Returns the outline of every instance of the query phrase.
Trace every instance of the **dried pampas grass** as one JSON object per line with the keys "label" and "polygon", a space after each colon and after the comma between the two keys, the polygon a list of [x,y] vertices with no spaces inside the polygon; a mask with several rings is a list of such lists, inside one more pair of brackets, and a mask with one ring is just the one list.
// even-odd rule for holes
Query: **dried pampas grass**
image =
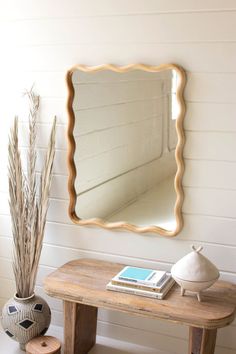
{"label": "dried pampas grass", "polygon": [[29,144],[27,160],[27,173],[23,171],[19,148],[18,135],[18,118],[15,117],[14,124],[9,136],[8,157],[9,163],[8,168],[9,182],[10,210],[12,222],[13,244],[13,268],[16,285],[17,296],[21,298],[31,296],[34,292],[38,266],[41,253],[47,212],[49,204],[49,194],[52,177],[52,171],[55,149],[56,117],[54,120],[52,127],[46,155],[41,174],[39,189],[37,187],[36,178],[36,135],[37,131],[36,127],[36,123],[39,107],[39,97],[31,90],[25,94],[28,96],[30,105],[29,122]]}

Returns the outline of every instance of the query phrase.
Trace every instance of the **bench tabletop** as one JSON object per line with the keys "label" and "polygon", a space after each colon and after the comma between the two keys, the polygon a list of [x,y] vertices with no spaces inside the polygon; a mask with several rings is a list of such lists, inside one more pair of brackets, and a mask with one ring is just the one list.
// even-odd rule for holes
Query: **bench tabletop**
{"label": "bench tabletop", "polygon": [[163,300],[154,299],[128,294],[110,291],[106,290],[106,285],[125,265],[91,259],[78,259],[70,262],[62,266],[45,278],[44,285],[44,289],[48,295],[67,301],[75,302],[100,308],[110,309],[155,319],[162,319],[202,328],[210,329],[214,329],[226,326],[232,322],[235,316],[236,306],[236,284],[222,281],[217,281],[212,287],[202,292],[203,301],[199,303],[195,295],[187,295],[182,297],[180,294],[180,288],[176,283]]}

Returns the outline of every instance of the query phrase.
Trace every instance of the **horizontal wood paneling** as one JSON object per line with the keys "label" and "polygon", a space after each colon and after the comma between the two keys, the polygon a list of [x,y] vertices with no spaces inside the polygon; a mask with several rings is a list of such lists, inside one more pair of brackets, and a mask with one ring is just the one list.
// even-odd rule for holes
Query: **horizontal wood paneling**
{"label": "horizontal wood paneling", "polygon": [[[146,160],[149,161],[155,157],[161,156],[162,140],[161,134],[162,128],[162,121],[161,117],[155,117],[155,116],[130,125],[129,124],[95,132],[80,137],[76,137],[76,145],[77,149],[75,157],[76,161],[90,158],[119,148],[124,148],[128,154],[130,150],[135,149],[139,155],[137,150],[143,145],[149,143],[150,152],[151,156]],[[156,130],[158,134],[154,134]],[[117,163],[120,161],[118,158]]]}
{"label": "horizontal wood paneling", "polygon": [[[186,131],[186,143],[184,149],[184,157],[187,159],[206,160],[228,162],[236,162],[236,158],[234,153],[236,146],[236,133],[232,132],[225,133],[223,132],[198,132]],[[61,150],[58,149],[55,154],[54,169],[54,174],[67,175],[67,151],[63,149]],[[41,169],[43,158],[45,154],[46,145],[44,149],[40,148],[38,151],[38,161],[37,168],[38,172]],[[7,167],[7,158],[6,149],[2,149],[0,152],[1,162],[1,168],[6,169]],[[22,154],[24,154],[25,148],[22,148]]]}
{"label": "horizontal wood paneling", "polygon": [[[52,183],[50,193],[51,198],[62,199],[67,200],[69,199],[68,194],[67,186],[68,180],[68,176],[59,174],[57,175],[53,174],[52,179]],[[8,181],[7,170],[5,169],[0,169],[0,192],[2,192],[6,194],[8,190]],[[40,175],[38,171],[37,175],[37,179],[38,183],[39,186],[39,183]]]}
{"label": "horizontal wood paneling", "polygon": [[[37,128],[37,139],[36,144],[37,148],[44,148],[48,145],[53,119],[53,117],[49,117],[52,119],[49,119],[48,124],[40,124]],[[66,130],[66,126],[58,124],[56,130],[56,149],[62,150],[60,149],[66,150],[67,146]],[[19,121],[19,143],[20,147],[27,147],[28,143],[28,124],[24,123],[21,123],[21,121]],[[3,134],[1,138],[0,144],[0,148],[6,150],[9,141],[9,137],[7,134]]]}
{"label": "horizontal wood paneling", "polygon": [[132,0],[128,1],[122,0],[117,3],[115,0],[101,0],[98,5],[91,0],[85,2],[73,0],[70,0],[70,8],[63,2],[58,6],[58,2],[54,0],[48,4],[47,0],[42,0],[39,4],[37,1],[33,1],[29,4],[27,0],[22,0],[21,5],[17,2],[13,0],[10,0],[2,10],[2,16],[6,17],[22,19],[30,18],[47,17],[49,18],[71,16],[71,17],[80,16],[94,16],[105,15],[109,16],[122,14],[137,13],[142,13],[181,12],[201,11],[206,12],[229,10],[235,9],[235,4],[234,0],[228,0],[222,3],[222,0],[207,0],[209,1],[199,0],[197,3],[193,0],[182,0],[178,4],[170,0],[150,0],[147,4],[145,0]]}
{"label": "horizontal wood paneling", "polygon": [[236,190],[236,162],[212,161],[208,161],[185,159],[185,172],[184,176],[183,183],[185,187],[193,187],[202,188],[232,190]]}
{"label": "horizontal wood paneling", "polygon": [[[183,209],[185,213],[197,214],[215,216],[219,216],[231,218],[236,218],[236,191],[203,189],[198,188],[198,189],[185,188],[185,199]],[[204,204],[202,204],[202,200],[204,200]]]}
{"label": "horizontal wood paneling", "polygon": [[[236,94],[234,88],[235,87],[236,73],[189,73],[187,83],[185,94],[186,100],[192,102],[211,102],[217,104],[221,103],[225,103],[229,104],[236,103]],[[225,85],[227,85],[227,90],[225,90]]]}
{"label": "horizontal wood paneling", "polygon": [[[85,139],[78,139],[76,151],[74,158],[76,163],[78,180],[76,180],[76,190],[80,192],[109,179],[138,168],[150,164],[155,165],[155,161],[152,163],[153,160],[157,160],[161,159],[162,149],[161,138],[154,137],[153,140],[149,140],[148,136],[144,137],[141,130],[137,135],[141,136],[139,141],[134,140],[132,145],[129,145],[128,134],[121,137],[115,137],[109,136],[109,133],[101,135],[107,138],[105,143],[103,144],[99,141],[101,137],[91,136]],[[93,144],[97,144],[97,149],[92,148]],[[146,130],[152,131],[151,127]],[[131,131],[127,126],[126,130]]]}
{"label": "horizontal wood paneling", "polygon": [[[36,143],[38,148],[42,148],[47,146],[49,142],[50,133],[53,120],[53,116],[49,118],[48,123],[50,124],[42,124],[37,127],[37,143]],[[57,124],[56,133],[56,143],[55,148],[61,150],[61,149],[65,150],[67,149],[67,147],[66,126],[64,125]],[[26,146],[28,145],[27,140],[28,138],[25,133],[27,130],[27,125],[23,124],[19,124],[19,136],[23,135],[22,136],[22,144],[20,145]]]}
{"label": "horizontal wood paneling", "polygon": [[235,181],[235,162],[230,162],[214,161],[206,160],[208,161],[186,159],[185,164],[185,174],[183,182],[184,186],[189,187],[194,187],[208,189],[214,189],[235,190],[236,186]]}
{"label": "horizontal wood paneling", "polygon": [[[206,215],[223,217],[236,218],[236,191],[201,189],[185,188],[185,199],[184,203],[183,210],[186,213]],[[48,219],[60,222],[61,221],[67,222],[67,217],[63,216],[67,209],[67,202],[60,200],[51,200]],[[204,206],[202,206],[202,200],[205,200]]]}
{"label": "horizontal wood paneling", "polygon": [[[163,344],[163,338],[161,337],[161,333],[157,333],[148,331],[138,330],[134,328],[129,328],[125,329],[121,326],[114,325],[114,324],[108,327],[104,325],[104,330],[107,334],[107,336],[113,336],[115,332],[120,340],[127,340],[133,334],[137,338],[135,343],[141,343],[143,337],[143,341],[148,347],[148,342],[151,347],[155,347],[159,349],[164,349],[171,353],[175,353],[172,348],[178,348],[178,353],[187,353],[188,343],[186,339],[187,335],[187,330],[185,337],[181,338],[174,336],[170,338],[168,334],[164,335],[165,340]],[[231,341],[225,346],[223,346],[224,342],[222,343],[220,331],[219,329],[219,334],[217,338],[217,342],[216,353],[221,354],[219,353],[226,354],[234,354],[234,347],[230,347],[236,344]],[[234,329],[232,327],[231,339],[234,332]]]}
{"label": "horizontal wood paneling", "polygon": [[[198,214],[210,216],[215,216],[227,218],[236,218],[235,205],[236,201],[235,197],[236,191],[226,190],[205,189],[195,188],[185,188],[185,199],[183,209],[184,213],[189,214]],[[68,201],[53,199],[51,199],[49,209],[48,216],[48,220],[57,222],[68,223],[69,218],[67,215]],[[8,200],[6,194],[1,194],[2,198],[1,197],[0,214],[4,214],[4,210],[8,210]],[[202,199],[205,200],[204,206],[202,206]]]}
{"label": "horizontal wood paneling", "polygon": [[229,0],[222,2],[222,0],[207,0],[209,1],[199,0],[197,3],[193,0],[181,0],[178,4],[170,0],[149,0],[148,3],[144,0],[131,0],[127,2],[126,0],[121,0],[118,2],[115,0],[102,0],[97,3],[91,0],[85,2],[73,0],[70,0],[70,6],[62,2],[61,2],[59,7],[58,2],[55,0],[48,2],[47,0],[43,0],[39,2],[35,1],[29,2],[26,0],[22,0],[20,4],[14,0],[9,0],[4,6],[1,12],[1,18],[19,19],[36,18],[72,17],[79,16],[109,16],[123,14],[147,13],[178,12],[194,12],[199,11],[204,12],[208,12],[228,10],[236,10],[235,4],[234,0]]}
{"label": "horizontal wood paneling", "polygon": [[236,104],[234,103],[229,104],[216,102],[212,103],[196,102],[188,102],[187,109],[186,118],[184,124],[186,130],[195,132],[199,131],[220,132],[236,132],[236,121],[235,116]]}
{"label": "horizontal wood paneling", "polygon": [[129,81],[111,82],[104,82],[100,84],[96,83],[81,84],[81,86],[75,83],[75,95],[73,105],[74,110],[82,109],[90,109],[102,106],[119,104],[123,103],[144,100],[156,100],[163,94],[160,80],[155,81],[153,80],[140,80],[134,81]]}
{"label": "horizontal wood paneling", "polygon": [[[235,72],[234,60],[236,53],[236,43],[219,41],[194,43],[151,43],[147,41],[147,43],[142,43],[140,46],[135,43],[119,43],[115,42],[104,44],[94,43],[93,45],[76,42],[76,44],[66,43],[61,45],[21,47],[17,48],[18,59],[20,62],[21,68],[25,75],[30,73],[32,81],[38,71],[55,72],[60,72],[63,78],[68,69],[74,65],[80,63],[85,63],[88,65],[96,65],[99,63],[112,63],[121,65],[140,62],[155,65],[162,63],[166,63],[173,62],[183,66],[187,70],[194,72],[218,72],[222,73]],[[10,62],[12,66],[11,70],[15,70],[14,51],[11,57],[5,58],[5,66]],[[222,52],[226,53],[226,56],[221,56]],[[205,55],[198,56],[202,51]],[[44,55],[40,55],[43,49]],[[59,109],[57,104],[55,110]],[[122,51],[122,57],[119,55]],[[4,60],[4,55],[1,59]]]}
{"label": "horizontal wood paneling", "polygon": [[[236,224],[236,219],[226,217],[226,218],[214,216],[202,215],[193,215],[188,214],[184,214],[184,229],[181,231],[180,236],[181,239],[187,239],[195,241],[193,242],[198,242],[217,243],[223,245],[231,245],[236,246],[236,239],[234,236]],[[219,200],[216,202],[220,202]]]}
{"label": "horizontal wood paneling", "polygon": [[[189,240],[193,242],[203,242],[230,246],[232,245],[236,246],[236,240],[234,236],[236,224],[236,219],[232,219],[219,217],[215,217],[200,215],[192,215],[184,214],[184,227],[177,239]],[[80,247],[84,249],[85,247],[89,248],[91,243],[96,247],[97,242],[106,242],[107,237],[109,237],[104,230],[96,230],[96,235],[94,235],[95,231],[93,228],[82,228],[70,223],[69,218],[68,220],[69,224],[50,222],[47,223],[45,237],[48,243],[69,247]],[[11,226],[10,217],[7,215],[0,215],[1,235],[4,236],[11,236]],[[116,236],[125,242],[125,239],[121,238],[120,233],[115,233]],[[110,239],[109,243],[111,248],[113,244]],[[143,237],[149,239],[149,236],[141,236]],[[161,264],[161,268],[165,265]],[[222,239],[222,234],[225,237]]]}
{"label": "horizontal wood paneling", "polygon": [[236,135],[233,131],[226,134],[219,132],[186,132],[186,143],[184,149],[184,157],[189,159],[208,160],[213,160],[225,162],[235,162],[236,160],[235,150],[236,146]]}
{"label": "horizontal wood paneling", "polygon": [[[236,104],[236,94],[234,89],[236,77],[236,72],[224,73],[215,73],[217,72],[208,73],[188,72],[187,76],[188,76],[187,84],[185,92],[185,97],[188,103],[196,102],[222,104]],[[40,92],[43,99],[47,98],[56,99],[62,98],[66,104],[67,90],[65,84],[64,72],[48,72],[44,71],[42,72],[35,72],[32,79],[32,73],[21,72],[19,75],[20,77],[14,86],[14,90],[19,93],[23,92],[25,88],[30,88],[32,85],[32,81],[35,80],[35,89]],[[225,85],[227,85],[227,90],[225,90]]]}
{"label": "horizontal wood paneling", "polygon": [[[51,195],[52,196],[45,235],[45,239],[38,279],[39,286],[46,274],[62,263],[77,257],[91,257],[137,265],[169,269],[173,263],[189,252],[191,243],[205,246],[203,251],[221,270],[222,278],[235,281],[236,217],[235,151],[236,131],[235,109],[236,105],[235,85],[236,79],[235,61],[236,53],[236,33],[235,29],[236,5],[234,0],[183,0],[176,2],[169,0],[127,0],[75,1],[23,1],[10,0],[4,2],[0,12],[1,30],[1,72],[0,92],[2,99],[0,107],[1,122],[0,127],[0,200],[0,304],[13,294],[14,286],[10,264],[11,252],[11,225],[8,208],[7,183],[7,137],[12,116],[19,113],[20,119],[25,122],[27,118],[26,106],[21,106],[21,99],[16,99],[25,88],[30,88],[35,81],[35,90],[41,95],[41,105],[38,170],[40,170],[53,116],[58,116],[57,146]],[[184,228],[175,239],[164,239],[156,235],[136,235],[132,233],[114,232],[72,225],[67,213],[68,205],[66,151],[65,137],[67,120],[66,106],[67,90],[65,83],[65,72],[76,63],[95,65],[109,62],[119,65],[138,62],[156,65],[162,63],[173,62],[183,66],[187,70],[188,78],[185,94],[187,102],[187,113],[185,121],[186,141],[184,152],[186,168],[183,182],[185,195],[184,210]],[[149,343],[170,352],[183,353],[187,349],[186,328],[159,322],[145,321],[115,313],[99,311],[99,334],[108,335],[114,338],[138,342],[143,345]],[[235,324],[219,331],[216,354],[235,354]],[[62,324],[61,304],[57,300],[47,298],[53,308],[53,323]],[[43,294],[41,286],[36,290]]]}
{"label": "horizontal wood paneling", "polygon": [[97,107],[92,110],[93,114],[96,114],[96,120],[93,120],[92,126],[89,118],[91,117],[91,110],[89,109],[75,111],[75,122],[74,133],[75,137],[83,136],[83,135],[99,131],[111,129],[118,126],[121,127],[123,126],[137,124],[137,122],[148,119],[155,116],[160,116],[161,112],[160,98],[154,101],[158,103],[156,107],[150,107],[150,101],[143,101],[127,102],[124,106],[123,104],[119,105],[111,106]]}
{"label": "horizontal wood paneling", "polygon": [[[67,173],[67,152],[64,150],[57,150],[55,153],[53,169],[54,173],[59,174],[66,175]],[[38,149],[37,152],[37,157],[36,170],[37,172],[41,171],[46,152],[46,147],[43,149]],[[8,161],[7,150],[3,149],[0,152],[1,166],[6,172],[7,170],[7,165]],[[22,165],[24,170],[26,169],[26,161],[23,157],[22,161]],[[24,156],[26,156],[26,148],[22,148],[21,150],[22,154]]]}
{"label": "horizontal wood paneling", "polygon": [[[221,12],[205,13],[175,14],[171,13],[167,14],[149,16],[145,14],[133,16],[95,17],[78,18],[48,19],[45,18],[39,21],[32,20],[1,23],[1,31],[8,32],[8,40],[17,45],[51,45],[69,43],[77,43],[78,39],[78,34],[83,34],[78,41],[81,43],[103,43],[120,42],[124,43],[135,42],[142,43],[147,41],[152,42],[192,42],[220,40],[236,40],[236,36],[233,29],[236,17],[236,12]],[[141,21],[145,21],[145,32],[140,24]],[[150,34],[147,40],[147,33]],[[201,20],[201,26],[198,25]],[[185,31],[186,27],[189,31]],[[29,26],[31,30],[28,30]]]}
{"label": "horizontal wood paneling", "polygon": [[[185,172],[183,182],[184,187],[198,188],[209,189],[221,189],[230,191],[232,190],[236,190],[236,162],[218,161],[211,160],[189,159],[185,159]],[[52,199],[62,199],[69,200],[67,188],[68,176],[63,174],[54,174],[53,177],[52,187],[50,193]],[[7,169],[0,169],[0,192],[6,193],[8,189],[8,184]]]}
{"label": "horizontal wood paneling", "polygon": [[[114,251],[112,253],[109,246],[101,245],[103,241],[103,237],[97,237],[97,241],[92,235],[94,245],[92,251],[87,248],[84,249],[79,238],[78,240],[78,244],[72,247],[64,246],[57,246],[45,243],[42,253],[41,260],[41,264],[50,266],[51,267],[57,267],[69,261],[69,260],[84,257],[88,257],[90,252],[93,259],[97,257],[100,259],[105,258],[114,260],[120,258],[121,263],[127,263],[127,260],[134,265],[135,263],[148,264],[150,260],[153,266],[154,262],[167,263],[170,270],[170,265],[178,261],[181,257],[188,253],[191,248],[192,243],[190,240],[186,241],[176,239],[172,240],[168,240],[174,251],[170,253],[170,249],[165,249],[166,240],[161,237],[158,241],[158,251],[155,247],[156,239],[154,238],[143,237],[142,239],[136,240],[136,250],[133,246],[132,240],[126,241],[126,249],[123,250],[124,246],[119,240],[123,234],[117,232],[117,238],[112,243]],[[204,244],[204,254],[212,260],[212,262],[216,263],[220,270],[227,272],[235,272],[235,266],[236,248],[231,246],[225,246],[214,244]],[[0,237],[0,243],[3,247],[0,251],[0,257],[10,257],[11,253],[11,238]],[[153,246],[153,250],[142,251],[147,241],[148,243]],[[57,254],[53,258],[49,255],[56,253]],[[108,235],[103,235],[107,239]],[[130,256],[130,252],[132,252],[132,257]]]}
{"label": "horizontal wood paneling", "polygon": [[116,332],[116,339],[128,341],[131,334],[131,337],[135,336],[135,341],[137,344],[142,342],[142,338],[144,343],[152,343],[151,346],[155,347],[161,350],[165,348],[165,350],[169,351],[170,353],[173,352],[173,348],[178,348],[179,353],[185,353],[187,350],[187,342],[183,339],[175,337],[164,336],[165,340],[163,342],[163,338],[161,334],[149,332],[150,331],[144,332],[143,330],[139,330],[131,328],[127,328],[127,329],[122,326],[117,325],[111,323],[109,327],[104,325],[103,326],[103,331],[107,337],[112,337]]}

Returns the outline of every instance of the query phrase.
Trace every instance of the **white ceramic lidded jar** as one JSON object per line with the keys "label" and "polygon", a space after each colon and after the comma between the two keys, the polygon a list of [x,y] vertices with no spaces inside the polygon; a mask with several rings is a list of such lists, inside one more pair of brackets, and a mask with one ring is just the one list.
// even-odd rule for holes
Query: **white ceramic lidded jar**
{"label": "white ceramic lidded jar", "polygon": [[219,272],[215,265],[200,253],[203,247],[196,248],[192,245],[192,251],[181,259],[172,267],[171,272],[172,276],[175,280],[181,287],[181,295],[183,296],[186,290],[192,291],[197,293],[197,297],[200,302],[201,300],[201,291],[209,287],[214,284],[219,277]]}

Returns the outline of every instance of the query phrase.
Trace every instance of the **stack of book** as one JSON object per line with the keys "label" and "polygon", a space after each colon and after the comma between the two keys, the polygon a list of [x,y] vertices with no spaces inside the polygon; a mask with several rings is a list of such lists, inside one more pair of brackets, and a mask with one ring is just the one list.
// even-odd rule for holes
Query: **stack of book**
{"label": "stack of book", "polygon": [[159,299],[163,299],[164,297],[171,288],[175,282],[170,273],[163,271],[127,266],[126,265],[119,273],[113,277],[109,283],[107,284],[106,289],[109,290],[132,294],[154,298]]}

